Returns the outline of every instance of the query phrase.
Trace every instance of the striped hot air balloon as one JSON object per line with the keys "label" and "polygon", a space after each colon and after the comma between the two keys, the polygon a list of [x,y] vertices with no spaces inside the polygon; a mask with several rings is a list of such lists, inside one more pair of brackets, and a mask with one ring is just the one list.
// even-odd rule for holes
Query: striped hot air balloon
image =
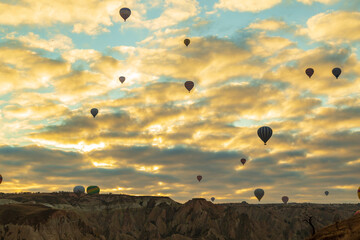
{"label": "striped hot air balloon", "polygon": [[91,195],[95,194],[99,194],[100,190],[101,189],[97,186],[91,186],[87,187],[87,191],[86,189],[87,194]]}
{"label": "striped hot air balloon", "polygon": [[266,144],[266,142],[271,138],[272,134],[272,130],[271,128],[267,126],[263,126],[258,129],[257,133],[259,137],[264,143],[265,146]]}

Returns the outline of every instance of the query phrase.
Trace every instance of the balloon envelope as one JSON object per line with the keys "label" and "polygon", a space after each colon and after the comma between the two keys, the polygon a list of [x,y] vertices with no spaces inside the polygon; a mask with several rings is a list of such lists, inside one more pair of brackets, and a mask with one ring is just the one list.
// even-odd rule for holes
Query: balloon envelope
{"label": "balloon envelope", "polygon": [[263,126],[258,129],[257,133],[259,137],[264,143],[265,146],[266,144],[266,142],[271,138],[272,134],[272,130],[271,128],[267,126]]}
{"label": "balloon envelope", "polygon": [[282,199],[283,203],[286,204],[288,202],[289,198],[287,196],[283,196]]}
{"label": "balloon envelope", "polygon": [[187,47],[190,43],[190,39],[185,39],[184,42],[184,43]]}
{"label": "balloon envelope", "polygon": [[336,78],[337,80],[338,78],[339,77],[341,73],[341,69],[339,68],[334,68],[332,71],[333,74]]}
{"label": "balloon envelope", "polygon": [[213,196],[211,199],[212,203],[215,199]]}
{"label": "balloon envelope", "polygon": [[82,186],[75,186],[73,190],[74,193],[79,196],[84,193],[85,193],[85,188]]}
{"label": "balloon envelope", "polygon": [[353,214],[356,215],[360,215],[360,210],[358,210]]}
{"label": "balloon envelope", "polygon": [[0,184],[1,184],[3,179],[1,173],[0,176]]}
{"label": "balloon envelope", "polygon": [[202,178],[202,176],[200,175],[198,175],[197,178],[198,181],[200,182]]}
{"label": "balloon envelope", "polygon": [[90,110],[92,111],[90,111],[94,118],[95,118],[95,117],[98,113],[98,109],[94,108],[92,109]]}
{"label": "balloon envelope", "polygon": [[261,200],[261,199],[264,195],[264,190],[262,189],[256,189],[254,192],[254,194],[259,201]]}
{"label": "balloon envelope", "polygon": [[358,193],[357,191],[358,195],[359,200],[360,198],[360,186],[358,189]]}
{"label": "balloon envelope", "polygon": [[243,159],[242,157],[241,162],[243,165],[246,163],[246,159],[244,158]]}
{"label": "balloon envelope", "polygon": [[89,195],[95,194],[99,194],[100,190],[101,189],[97,186],[91,186],[87,187],[87,190],[86,190]]}
{"label": "balloon envelope", "polygon": [[314,72],[313,68],[307,68],[305,72],[308,76],[310,79],[311,77],[312,76]]}
{"label": "balloon envelope", "polygon": [[126,20],[131,14],[131,10],[128,8],[121,8],[119,12],[120,16],[124,19],[125,22]]}
{"label": "balloon envelope", "polygon": [[185,84],[184,83],[186,89],[190,92],[193,87],[194,87],[194,83],[191,81],[186,81]]}
{"label": "balloon envelope", "polygon": [[328,191],[325,191],[325,192],[326,197],[329,193]]}
{"label": "balloon envelope", "polygon": [[120,76],[122,77],[119,77],[119,80],[122,84],[125,80],[125,77],[124,76]]}

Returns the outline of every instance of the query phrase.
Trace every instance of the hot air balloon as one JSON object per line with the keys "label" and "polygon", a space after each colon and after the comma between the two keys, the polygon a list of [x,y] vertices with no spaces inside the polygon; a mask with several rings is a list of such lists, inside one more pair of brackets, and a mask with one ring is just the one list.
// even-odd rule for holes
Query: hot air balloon
{"label": "hot air balloon", "polygon": [[307,68],[305,72],[310,79],[313,74],[314,72],[314,69],[312,68]]}
{"label": "hot air balloon", "polygon": [[360,210],[358,210],[353,214],[356,215],[360,215]]}
{"label": "hot air balloon", "polygon": [[357,191],[358,195],[359,200],[360,198],[360,186],[358,189],[358,193]]}
{"label": "hot air balloon", "polygon": [[73,190],[73,191],[78,197],[82,194],[85,193],[85,188],[82,186],[75,186]]}
{"label": "hot air balloon", "polygon": [[334,68],[332,71],[333,74],[336,78],[337,80],[338,78],[339,77],[341,73],[341,69],[339,68]]}
{"label": "hot air balloon", "polygon": [[259,201],[261,200],[261,199],[264,195],[264,190],[262,189],[256,189],[254,192],[254,194]]}
{"label": "hot air balloon", "polygon": [[95,118],[95,117],[98,113],[98,109],[96,108],[92,108],[91,111],[90,111],[94,118]]}
{"label": "hot air balloon", "polygon": [[213,197],[212,196],[211,201],[214,202],[215,198]]}
{"label": "hot air balloon", "polygon": [[198,174],[197,179],[199,182],[202,180],[202,176],[200,175],[199,176]]}
{"label": "hot air balloon", "polygon": [[119,80],[122,84],[125,80],[125,77],[124,76],[120,76],[119,79]]}
{"label": "hot air balloon", "polygon": [[1,174],[0,175],[0,185],[2,182],[3,178]]}
{"label": "hot air balloon", "polygon": [[186,81],[184,85],[185,85],[185,87],[189,92],[189,94],[191,90],[194,86],[194,83],[191,81]]}
{"label": "hot air balloon", "polygon": [[259,137],[264,143],[265,146],[266,144],[266,143],[270,138],[272,135],[272,129],[270,127],[264,126],[258,129],[257,133]]}
{"label": "hot air balloon", "polygon": [[286,204],[288,202],[289,198],[287,196],[283,196],[282,199],[283,203]]}
{"label": "hot air balloon", "polygon": [[246,159],[244,158],[243,159],[242,157],[241,162],[243,165],[246,163]]}
{"label": "hot air balloon", "polygon": [[325,192],[326,197],[329,193],[328,191],[325,191]]}
{"label": "hot air balloon", "polygon": [[100,190],[101,189],[97,186],[88,186],[86,192],[87,190],[87,194],[91,195],[95,194],[99,194]]}
{"label": "hot air balloon", "polygon": [[185,39],[184,42],[184,43],[187,47],[190,43],[190,39]]}
{"label": "hot air balloon", "polygon": [[131,10],[128,8],[121,8],[119,12],[120,16],[124,19],[124,22],[126,22],[126,20],[131,14]]}

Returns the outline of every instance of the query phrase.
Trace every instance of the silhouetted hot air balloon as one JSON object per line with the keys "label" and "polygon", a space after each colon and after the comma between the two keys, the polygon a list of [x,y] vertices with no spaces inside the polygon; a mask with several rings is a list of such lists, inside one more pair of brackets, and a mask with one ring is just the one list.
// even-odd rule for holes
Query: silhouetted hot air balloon
{"label": "silhouetted hot air balloon", "polygon": [[189,92],[189,94],[191,90],[194,86],[194,83],[191,81],[186,81],[184,85],[185,85],[185,87]]}
{"label": "silhouetted hot air balloon", "polygon": [[328,191],[325,191],[325,192],[326,197],[329,193]]}
{"label": "silhouetted hot air balloon", "polygon": [[86,192],[87,190],[87,194],[91,195],[95,194],[99,194],[100,190],[101,189],[97,186],[88,186]]}
{"label": "silhouetted hot air balloon", "polygon": [[214,202],[215,198],[213,197],[212,196],[211,201]]}
{"label": "silhouetted hot air balloon", "polygon": [[313,68],[307,68],[306,71],[305,71],[309,78],[311,78],[312,74],[313,76],[314,70]]}
{"label": "silhouetted hot air balloon", "polygon": [[199,182],[202,180],[202,176],[200,175],[199,176],[198,174],[197,179]]}
{"label": "silhouetted hot air balloon", "polygon": [[241,162],[243,165],[246,163],[246,159],[244,158],[243,159],[242,157]]}
{"label": "silhouetted hot air balloon", "polygon": [[94,108],[92,108],[91,111],[90,111],[94,118],[95,118],[95,117],[98,113],[98,109]]}
{"label": "silhouetted hot air balloon", "polygon": [[85,188],[82,186],[75,186],[73,190],[73,191],[78,197],[82,194],[85,193]]}
{"label": "silhouetted hot air balloon", "polygon": [[264,143],[265,146],[266,144],[266,142],[271,138],[272,134],[272,130],[271,128],[267,126],[263,126],[258,129],[257,133],[259,137]]}
{"label": "silhouetted hot air balloon", "polygon": [[341,69],[339,68],[334,68],[332,71],[333,74],[336,78],[337,80],[338,78],[339,77],[341,73]]}
{"label": "silhouetted hot air balloon", "polygon": [[264,190],[262,189],[256,189],[254,192],[254,194],[259,201],[261,200],[264,195]]}
{"label": "silhouetted hot air balloon", "polygon": [[286,204],[288,202],[289,198],[287,196],[283,196],[282,199],[283,203]]}
{"label": "silhouetted hot air balloon", "polygon": [[357,193],[358,193],[358,197],[360,200],[360,187],[359,187]]}
{"label": "silhouetted hot air balloon", "polygon": [[187,47],[190,43],[190,39],[185,39],[184,42],[184,43]]}
{"label": "silhouetted hot air balloon", "polygon": [[126,20],[131,14],[131,10],[128,8],[121,8],[119,12],[120,16],[124,19],[124,22],[126,22]]}
{"label": "silhouetted hot air balloon", "polygon": [[0,175],[0,185],[2,182],[3,178],[1,174]]}
{"label": "silhouetted hot air balloon", "polygon": [[125,80],[125,77],[124,76],[120,76],[119,79],[119,80],[122,84]]}

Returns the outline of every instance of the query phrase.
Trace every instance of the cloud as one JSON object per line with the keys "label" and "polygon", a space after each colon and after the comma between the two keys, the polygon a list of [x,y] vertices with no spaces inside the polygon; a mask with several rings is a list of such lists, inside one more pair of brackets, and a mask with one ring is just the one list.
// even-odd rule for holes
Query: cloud
{"label": "cloud", "polygon": [[281,21],[273,19],[264,19],[266,20],[261,20],[250,24],[247,28],[250,29],[257,29],[271,31],[275,31],[280,29],[284,29],[288,27],[288,25],[283,21]]}
{"label": "cloud", "polygon": [[7,34],[4,38],[6,39],[15,40],[19,41],[24,44],[25,47],[34,48],[44,49],[44,50],[52,52],[56,49],[65,50],[69,49],[73,47],[72,39],[64,35],[60,34],[55,35],[52,39],[49,40],[41,39],[40,36],[31,32],[26,36],[20,36],[16,37],[15,32]]}
{"label": "cloud", "polygon": [[314,3],[318,2],[324,4],[332,4],[337,2],[340,0],[297,0],[297,1],[307,5],[312,5]]}
{"label": "cloud", "polygon": [[[340,11],[336,11],[334,12],[320,13],[310,18],[307,22],[307,28],[299,29],[298,34],[302,35],[306,34],[312,39],[316,41],[329,41],[338,44],[344,42],[351,42],[360,40],[360,35],[359,31],[357,31],[360,27],[360,12]],[[331,28],[327,27],[331,25]]]}
{"label": "cloud", "polygon": [[219,2],[214,5],[214,8],[219,8],[232,11],[249,12],[258,12],[271,8],[280,3],[281,3],[281,0],[245,0],[241,1],[233,0],[219,0]]}

